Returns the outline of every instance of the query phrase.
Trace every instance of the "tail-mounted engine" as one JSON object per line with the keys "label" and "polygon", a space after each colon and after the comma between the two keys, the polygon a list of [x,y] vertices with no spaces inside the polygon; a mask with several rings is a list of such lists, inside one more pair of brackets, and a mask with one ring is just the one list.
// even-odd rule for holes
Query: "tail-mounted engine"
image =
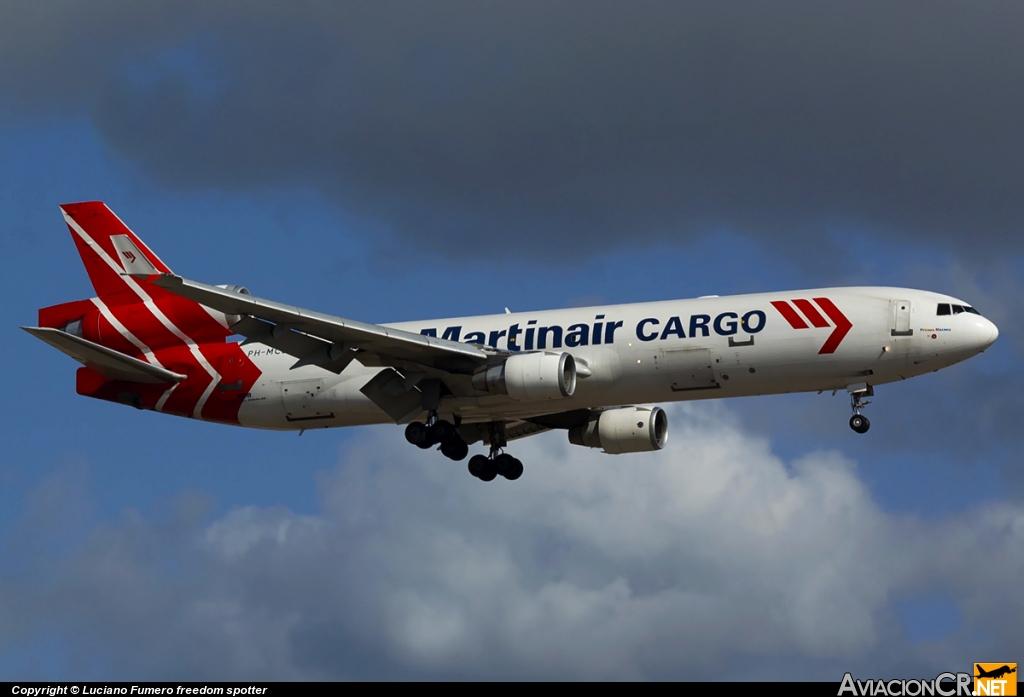
{"label": "tail-mounted engine", "polygon": [[602,449],[605,453],[614,454],[655,451],[662,449],[667,441],[668,429],[668,421],[665,411],[658,407],[635,407],[631,406],[607,410],[594,414],[588,422],[581,426],[570,429],[568,436],[570,442],[576,445]]}
{"label": "tail-mounted engine", "polygon": [[[224,325],[230,328],[242,319],[240,315],[227,315],[211,309],[207,310],[215,317],[223,317]],[[240,285],[217,285],[217,287],[225,290],[243,295],[251,295],[249,290],[245,287]]]}
{"label": "tail-mounted engine", "polygon": [[572,356],[567,353],[559,353],[534,352],[511,356],[500,364],[491,366],[475,374],[472,380],[474,389],[493,394],[505,394],[518,401],[532,401],[570,398],[575,390],[577,376],[576,365]]}

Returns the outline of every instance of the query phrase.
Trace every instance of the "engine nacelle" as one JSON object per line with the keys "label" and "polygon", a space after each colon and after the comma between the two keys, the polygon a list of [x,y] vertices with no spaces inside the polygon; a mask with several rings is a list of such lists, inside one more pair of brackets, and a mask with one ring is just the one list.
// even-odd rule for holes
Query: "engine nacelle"
{"label": "engine nacelle", "polygon": [[575,389],[577,377],[575,360],[569,353],[555,353],[535,352],[511,356],[503,364],[492,366],[473,375],[473,385],[475,389],[493,394],[506,394],[518,401],[534,401],[566,398],[572,396]]}
{"label": "engine nacelle", "polygon": [[234,292],[238,293],[242,295],[250,295],[250,293],[246,287],[238,285],[228,285],[220,284],[215,287],[226,290],[230,292]]}
{"label": "engine nacelle", "polygon": [[623,407],[603,411],[593,416],[586,424],[569,430],[568,438],[572,444],[601,449],[606,453],[613,454],[656,451],[662,449],[667,441],[668,429],[667,414],[659,407]]}
{"label": "engine nacelle", "polygon": [[[239,285],[233,285],[219,284],[215,287],[247,296],[251,294],[246,287]],[[230,328],[241,320],[241,315],[227,315],[211,309],[211,314],[215,314],[224,318],[225,325]]]}

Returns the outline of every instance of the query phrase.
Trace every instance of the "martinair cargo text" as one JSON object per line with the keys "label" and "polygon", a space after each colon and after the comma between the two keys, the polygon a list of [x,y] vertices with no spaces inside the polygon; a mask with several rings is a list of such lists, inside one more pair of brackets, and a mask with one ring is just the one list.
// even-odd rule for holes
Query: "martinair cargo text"
{"label": "martinair cargo text", "polygon": [[154,411],[255,428],[291,430],[383,423],[404,424],[406,439],[423,449],[435,447],[452,460],[466,459],[471,444],[482,443],[487,453],[469,459],[469,472],[483,480],[519,478],[524,465],[504,450],[509,441],[553,429],[567,430],[570,443],[614,453],[653,451],[664,447],[668,431],[666,415],[656,402],[843,389],[851,396],[851,428],[863,434],[870,424],[861,411],[874,387],[945,368],[986,350],[999,336],[996,326],[963,301],[933,292],[885,287],[833,288],[468,317],[386,325],[364,323],[257,298],[240,286],[211,286],[176,275],[100,201],[62,205],[63,214],[98,297],[40,309],[39,325],[25,330],[84,364],[77,372],[77,393]]}

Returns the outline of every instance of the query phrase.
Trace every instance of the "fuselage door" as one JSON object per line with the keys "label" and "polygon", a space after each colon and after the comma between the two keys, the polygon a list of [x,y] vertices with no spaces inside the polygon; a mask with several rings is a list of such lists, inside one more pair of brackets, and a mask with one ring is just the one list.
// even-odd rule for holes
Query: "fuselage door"
{"label": "fuselage door", "polygon": [[660,360],[656,361],[658,369],[666,375],[673,392],[708,389],[716,389],[720,387],[715,375],[711,350],[707,348],[673,348],[660,351]]}
{"label": "fuselage door", "polygon": [[287,381],[281,383],[282,397],[286,417],[289,422],[307,420],[333,418],[333,414],[323,397],[323,379],[310,379],[308,380]]}
{"label": "fuselage door", "polygon": [[891,335],[895,337],[900,336],[913,336],[913,331],[911,328],[911,304],[909,300],[890,300],[893,320]]}

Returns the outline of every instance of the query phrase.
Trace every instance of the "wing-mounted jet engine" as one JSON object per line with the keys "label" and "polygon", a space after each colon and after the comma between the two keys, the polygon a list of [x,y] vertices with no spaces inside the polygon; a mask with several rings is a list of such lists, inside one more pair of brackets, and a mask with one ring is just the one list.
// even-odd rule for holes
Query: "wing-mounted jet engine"
{"label": "wing-mounted jet engine", "polygon": [[570,353],[533,352],[509,357],[499,364],[491,366],[474,374],[472,384],[475,389],[492,394],[507,395],[518,401],[533,401],[559,399],[571,397],[575,390],[577,378],[576,362]]}
{"label": "wing-mounted jet engine", "polygon": [[666,413],[659,407],[643,407],[629,406],[597,412],[584,424],[569,430],[568,437],[571,444],[600,449],[609,454],[615,454],[656,451],[662,449],[667,442],[668,430],[668,421]]}

